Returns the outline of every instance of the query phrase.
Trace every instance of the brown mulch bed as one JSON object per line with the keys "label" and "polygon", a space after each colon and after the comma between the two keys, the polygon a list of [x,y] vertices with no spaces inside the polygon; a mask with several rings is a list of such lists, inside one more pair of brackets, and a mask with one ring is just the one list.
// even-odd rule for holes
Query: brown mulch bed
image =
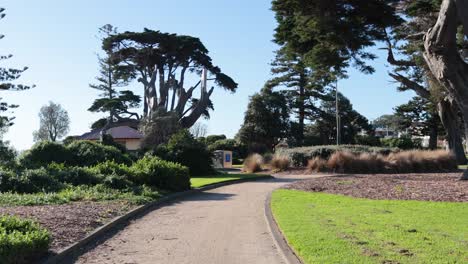
{"label": "brown mulch bed", "polygon": [[111,202],[78,202],[60,205],[28,206],[0,207],[0,215],[14,215],[35,220],[50,231],[53,239],[51,245],[51,250],[56,252],[78,241],[83,238],[89,233],[98,227],[106,223],[115,217],[123,214],[131,208],[126,202],[113,201]]}
{"label": "brown mulch bed", "polygon": [[340,175],[329,177],[310,179],[293,183],[283,188],[314,192],[322,192],[334,194],[339,194],[362,198],[385,200],[414,200],[435,201],[468,202],[468,181],[460,181],[461,173],[436,173],[432,174],[387,174],[365,175]]}

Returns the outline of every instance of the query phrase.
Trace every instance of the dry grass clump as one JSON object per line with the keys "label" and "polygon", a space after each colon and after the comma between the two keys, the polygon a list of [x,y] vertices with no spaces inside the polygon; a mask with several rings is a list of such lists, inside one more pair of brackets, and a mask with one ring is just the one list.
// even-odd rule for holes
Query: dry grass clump
{"label": "dry grass clump", "polygon": [[290,161],[288,157],[284,156],[277,156],[275,155],[272,159],[270,163],[271,169],[273,170],[280,171],[284,171],[290,168]]}
{"label": "dry grass clump", "polygon": [[323,172],[327,171],[327,161],[321,158],[317,157],[316,158],[309,160],[308,163],[307,168],[312,172]]}
{"label": "dry grass clump", "polygon": [[243,167],[243,171],[249,173],[253,173],[258,172],[262,170],[262,166],[264,163],[263,158],[260,154],[256,154],[256,153],[249,156],[244,160]]}
{"label": "dry grass clump", "polygon": [[396,173],[406,173],[435,172],[444,172],[453,171],[457,170],[457,162],[455,157],[452,153],[441,150],[436,151],[408,151],[397,153],[390,154],[386,159],[389,169]]}
{"label": "dry grass clump", "polygon": [[419,173],[442,172],[457,171],[457,164],[455,156],[452,153],[444,151],[422,151],[416,150],[414,151],[407,151],[389,154],[387,157],[380,154],[367,153],[357,154],[349,152],[337,152],[331,155],[328,160],[317,158],[310,160],[308,165],[308,169],[313,172],[355,173],[369,174],[372,173]]}

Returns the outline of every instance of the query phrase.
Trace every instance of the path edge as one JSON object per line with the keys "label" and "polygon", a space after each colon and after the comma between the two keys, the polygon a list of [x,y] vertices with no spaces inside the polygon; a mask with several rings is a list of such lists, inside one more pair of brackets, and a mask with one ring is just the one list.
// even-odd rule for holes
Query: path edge
{"label": "path edge", "polygon": [[100,238],[108,232],[115,228],[128,223],[130,220],[135,219],[152,209],[153,211],[163,207],[169,203],[189,196],[201,192],[218,188],[225,186],[246,182],[256,181],[275,178],[270,175],[265,175],[263,176],[233,180],[210,184],[197,188],[186,191],[174,193],[164,196],[157,200],[152,202],[135,208],[123,215],[116,217],[106,224],[96,229],[82,239],[74,243],[52,256],[39,263],[46,264],[52,264],[67,263],[66,260],[81,255],[86,247],[93,243],[99,242]]}
{"label": "path edge", "polygon": [[264,204],[265,212],[265,217],[272,236],[276,246],[278,250],[282,255],[285,260],[288,264],[304,264],[299,257],[287,241],[283,233],[279,227],[273,215],[271,207],[271,196],[273,191],[268,194]]}

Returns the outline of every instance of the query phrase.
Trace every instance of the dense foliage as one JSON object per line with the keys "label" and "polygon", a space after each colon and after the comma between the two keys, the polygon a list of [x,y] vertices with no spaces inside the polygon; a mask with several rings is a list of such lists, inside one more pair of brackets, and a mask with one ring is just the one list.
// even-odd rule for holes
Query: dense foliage
{"label": "dense foliage", "polygon": [[194,138],[189,131],[184,129],[175,134],[169,139],[168,143],[158,146],[154,152],[157,156],[170,161],[179,163],[189,168],[190,172],[190,175],[194,176],[203,175],[208,175],[213,173],[212,162],[212,153],[207,149],[206,145]]}
{"label": "dense foliage", "polygon": [[278,144],[281,139],[287,137],[289,126],[289,110],[287,104],[286,98],[283,94],[265,89],[251,97],[244,117],[244,121],[237,135],[238,140],[249,148],[249,152],[257,152],[262,153],[273,150],[275,145]]}
{"label": "dense foliage", "polygon": [[157,157],[146,156],[134,163],[131,168],[135,176],[135,181],[141,184],[146,184],[150,186],[154,186],[164,190],[175,191],[184,191],[190,189],[190,184],[189,169],[179,164],[165,161]]}
{"label": "dense foliage", "polygon": [[88,141],[74,141],[68,145],[64,145],[52,142],[44,141],[36,144],[22,155],[19,160],[21,167],[30,168],[38,168],[43,166],[47,166],[51,163],[63,163],[72,166],[92,166],[109,160],[117,162],[117,163],[130,164],[131,160],[128,155],[123,153],[118,149],[112,146],[107,146],[99,143]]}
{"label": "dense foliage", "polygon": [[9,264],[10,263],[21,264],[32,263],[47,253],[49,245],[51,241],[51,237],[48,231],[32,221],[20,219],[12,216],[2,216],[0,219],[0,257],[1,263]]}

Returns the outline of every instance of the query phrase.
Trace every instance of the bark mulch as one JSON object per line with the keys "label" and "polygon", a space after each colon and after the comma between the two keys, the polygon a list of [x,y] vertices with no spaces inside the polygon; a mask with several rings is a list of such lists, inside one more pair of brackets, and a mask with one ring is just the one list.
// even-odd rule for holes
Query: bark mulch
{"label": "bark mulch", "polygon": [[346,195],[354,197],[384,200],[412,200],[435,201],[468,202],[468,181],[460,181],[461,173],[430,173],[426,174],[386,174],[364,175],[340,175],[329,177],[310,179],[293,183],[283,188],[313,192],[321,192]]}
{"label": "bark mulch", "polygon": [[78,241],[86,236],[90,232],[106,223],[115,217],[123,214],[132,208],[126,202],[118,201],[110,202],[78,202],[60,205],[28,206],[0,207],[0,215],[15,215],[24,218],[35,220],[51,232],[52,236],[51,251],[56,252]]}

